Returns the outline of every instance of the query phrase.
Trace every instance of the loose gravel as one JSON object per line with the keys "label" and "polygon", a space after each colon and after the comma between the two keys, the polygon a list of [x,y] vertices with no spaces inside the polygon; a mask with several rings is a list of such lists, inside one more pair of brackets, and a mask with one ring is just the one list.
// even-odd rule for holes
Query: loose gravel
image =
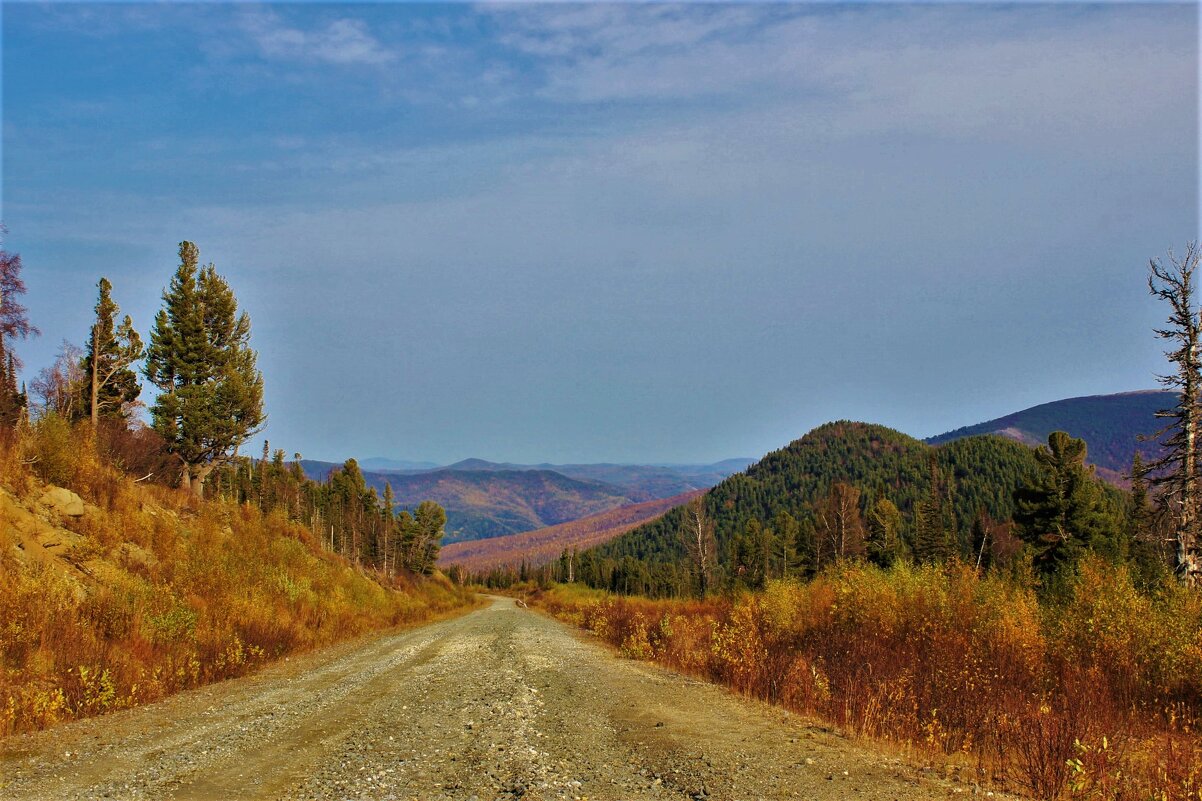
{"label": "loose gravel", "polygon": [[940,798],[977,792],[976,788],[936,778],[767,705],[745,701],[721,689],[646,664],[622,660],[581,633],[497,597],[475,612],[418,629],[347,644],[276,665],[253,676],[182,694],[153,705],[0,741],[0,799],[130,799],[261,799],[363,801],[495,801],[679,799],[864,799],[885,801]]}

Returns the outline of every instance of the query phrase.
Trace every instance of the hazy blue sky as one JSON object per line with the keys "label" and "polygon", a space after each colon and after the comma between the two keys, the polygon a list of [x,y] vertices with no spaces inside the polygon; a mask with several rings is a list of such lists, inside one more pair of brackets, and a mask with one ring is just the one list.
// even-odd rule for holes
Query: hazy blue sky
{"label": "hazy blue sky", "polygon": [[19,346],[30,374],[51,361],[61,340],[85,338],[99,275],[112,279],[116,299],[146,333],[183,238],[196,241],[249,310],[267,388],[271,444],[315,458],[382,455],[448,461],[468,456],[527,461],[700,461],[764,453],[835,417],[878,421],[922,437],[1057,398],[1149,387],[1163,360],[1150,330],[1164,315],[1144,289],[1145,260],[1198,235],[1198,11],[1195,5],[362,5],[86,5],[6,3],[3,7],[3,218],[27,268],[28,304],[43,337]]}

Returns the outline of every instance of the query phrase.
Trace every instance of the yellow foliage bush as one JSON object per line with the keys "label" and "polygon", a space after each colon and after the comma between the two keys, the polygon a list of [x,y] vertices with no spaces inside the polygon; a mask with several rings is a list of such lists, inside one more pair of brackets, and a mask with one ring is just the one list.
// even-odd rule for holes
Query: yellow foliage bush
{"label": "yellow foliage bush", "polygon": [[417,622],[467,603],[469,597],[444,579],[398,579],[392,588],[323,551],[303,528],[276,511],[265,516],[257,508],[210,501],[200,503],[184,492],[135,484],[96,456],[85,427],[75,429],[47,415],[20,439],[0,442],[3,487],[19,498],[36,499],[49,478],[78,493],[95,508],[67,525],[82,538],[63,558],[47,565],[17,561],[10,533],[0,532],[0,736],[151,701],[178,690],[244,674],[281,655],[319,647],[374,628]]}

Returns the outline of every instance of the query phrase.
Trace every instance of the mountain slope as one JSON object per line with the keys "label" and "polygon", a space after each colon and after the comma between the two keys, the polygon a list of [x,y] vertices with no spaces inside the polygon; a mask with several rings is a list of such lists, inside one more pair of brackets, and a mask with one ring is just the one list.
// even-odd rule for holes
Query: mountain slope
{"label": "mountain slope", "polygon": [[579,481],[548,470],[500,471],[466,471],[446,469],[414,474],[364,473],[368,482],[382,491],[385,482],[390,483],[400,508],[412,508],[424,500],[434,500],[446,509],[448,518],[446,542],[479,539],[532,530],[628,505],[633,499],[619,488],[599,482]]}
{"label": "mountain slope", "polygon": [[473,457],[450,465],[448,469],[474,471],[515,471],[548,470],[582,481],[598,481],[619,487],[635,501],[658,499],[713,486],[730,475],[746,468],[754,460],[748,459],[730,459],[708,465],[648,465],[605,463],[577,464],[557,464],[545,463],[534,465],[491,462]]}
{"label": "mountain slope", "polygon": [[677,496],[624,506],[610,511],[532,531],[479,540],[457,542],[440,549],[439,566],[457,565],[473,572],[481,572],[497,566],[515,566],[524,561],[531,566],[540,566],[554,560],[566,549],[575,548],[581,550],[606,542],[640,525],[658,517],[670,509],[688,502],[704,490],[696,490]]}
{"label": "mountain slope", "polygon": [[[423,500],[435,500],[448,511],[447,542],[483,539],[538,529],[631,505],[710,488],[735,470],[746,466],[748,460],[734,459],[711,465],[621,465],[617,464],[531,465],[496,463],[480,459],[468,459],[437,470],[363,470],[366,481],[382,493],[386,483],[391,485],[401,507],[411,508]],[[314,480],[323,480],[342,465],[311,460],[301,460],[303,471]]]}
{"label": "mountain slope", "polygon": [[1099,468],[1099,474],[1108,480],[1120,482],[1129,471],[1136,446],[1146,456],[1157,451],[1154,443],[1138,443],[1139,436],[1151,436],[1161,428],[1162,423],[1155,418],[1155,413],[1174,404],[1173,393],[1160,390],[1146,390],[1117,394],[1071,398],[1043,404],[992,420],[954,430],[925,440],[930,444],[940,444],[965,437],[986,434],[998,434],[1029,445],[1043,444],[1052,431],[1061,430],[1086,441],[1088,448],[1088,461]]}
{"label": "mountain slope", "polygon": [[[863,508],[886,496],[907,515],[929,489],[931,456],[942,470],[950,470],[955,476],[954,510],[962,539],[966,536],[976,512],[982,509],[997,520],[1009,519],[1013,511],[1013,490],[1038,471],[1032,450],[1020,443],[994,436],[975,436],[933,446],[879,425],[842,421],[821,426],[782,449],[769,454],[742,474],[730,477],[705,494],[706,507],[715,524],[720,554],[735,532],[742,530],[753,517],[767,522],[782,510],[801,520],[812,518],[812,505],[837,481],[849,482],[863,491]],[[652,563],[678,562],[685,556],[676,536],[681,524],[681,512],[677,509],[594,550],[596,557],[615,559],[629,556]]]}

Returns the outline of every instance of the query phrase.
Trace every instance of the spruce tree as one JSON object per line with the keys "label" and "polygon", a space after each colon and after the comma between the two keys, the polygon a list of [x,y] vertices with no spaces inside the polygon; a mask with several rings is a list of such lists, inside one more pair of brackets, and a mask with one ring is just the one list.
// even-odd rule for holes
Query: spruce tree
{"label": "spruce tree", "polygon": [[775,533],[777,549],[780,560],[780,574],[782,578],[786,578],[794,573],[800,565],[801,559],[801,545],[799,541],[801,534],[801,527],[797,520],[790,514],[782,509],[778,511],[773,520],[773,529]]}
{"label": "spruce tree", "polygon": [[130,367],[142,358],[144,350],[140,336],[134,328],[130,316],[126,315],[120,324],[115,324],[119,308],[111,297],[111,283],[103,276],[98,283],[99,296],[95,308],[96,318],[91,330],[82,367],[86,377],[83,389],[85,406],[89,407],[92,425],[96,427],[101,417],[120,418],[126,405],[137,400],[142,388],[135,373]]}
{"label": "spruce tree", "polygon": [[[390,574],[390,556],[395,545],[397,524],[395,513],[396,499],[391,483],[385,482],[382,504],[382,511],[384,519],[382,548],[383,570],[386,574]],[[393,560],[393,571],[395,571],[395,560]]]}
{"label": "spruce tree", "polygon": [[246,313],[239,313],[233,292],[212,264],[198,268],[199,251],[193,243],[185,241],[179,246],[180,265],[163,297],[165,307],[157,314],[146,355],[145,377],[161,391],[151,410],[154,429],[164,438],[170,451],[181,461],[180,485],[202,496],[204,480],[216,466],[228,461],[247,437],[258,431],[264,423],[262,374],[256,368],[257,353],[249,347],[250,321]]}
{"label": "spruce tree", "polygon": [[914,513],[914,530],[912,547],[915,559],[920,562],[941,563],[950,558],[953,552],[953,538],[956,527],[953,506],[953,489],[950,477],[939,468],[935,454],[930,454],[929,459],[930,482],[927,496],[916,503]]}
{"label": "spruce tree", "polygon": [[1047,445],[1039,447],[1035,453],[1042,472],[1036,479],[1020,488],[1015,495],[1016,508],[1014,519],[1018,527],[1018,534],[1032,549],[1034,565],[1045,581],[1073,565],[1083,552],[1101,544],[1106,535],[1102,502],[1093,477],[1093,470],[1084,465],[1087,452],[1085,441],[1056,430],[1049,435]]}
{"label": "spruce tree", "polygon": [[431,573],[437,558],[447,518],[445,510],[434,501],[422,501],[414,512],[414,519],[417,535],[417,545],[413,568],[416,572]]}
{"label": "spruce tree", "polygon": [[1168,561],[1164,540],[1160,532],[1161,526],[1149,494],[1146,476],[1147,468],[1138,449],[1133,457],[1130,476],[1131,484],[1124,523],[1124,535],[1127,558],[1137,582],[1145,588],[1152,587],[1168,574]]}

